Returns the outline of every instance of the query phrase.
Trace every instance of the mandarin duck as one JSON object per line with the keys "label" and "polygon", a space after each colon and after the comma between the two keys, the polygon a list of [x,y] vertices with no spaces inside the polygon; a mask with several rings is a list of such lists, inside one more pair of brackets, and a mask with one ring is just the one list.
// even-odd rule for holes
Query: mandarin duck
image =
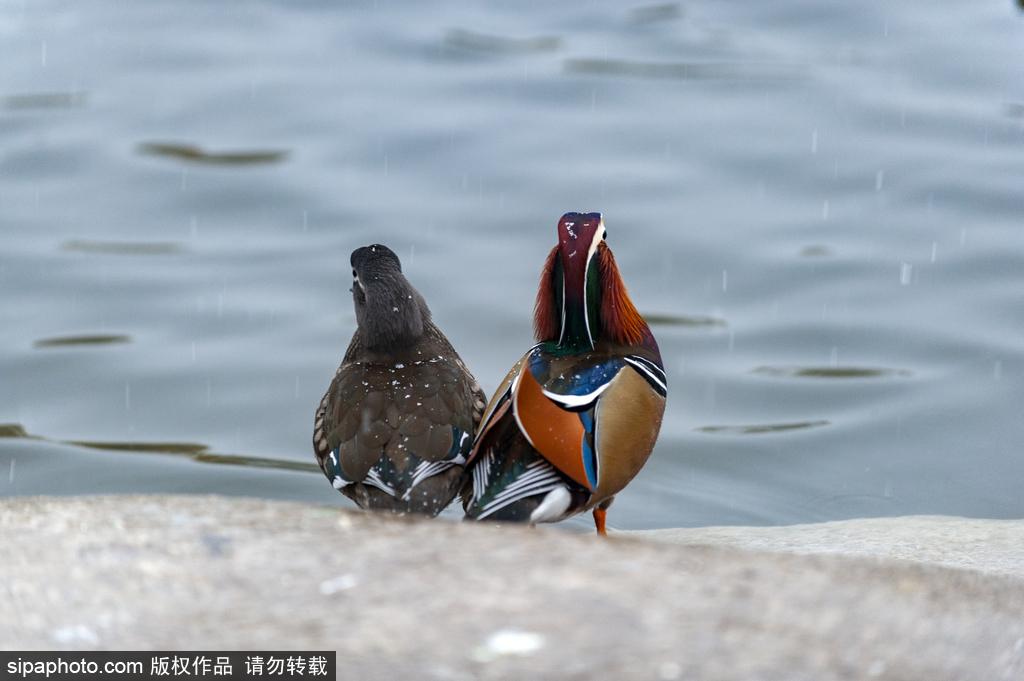
{"label": "mandarin duck", "polygon": [[462,482],[463,467],[486,402],[485,394],[445,336],[431,320],[431,314],[422,296],[414,289],[402,273],[400,261],[394,252],[380,244],[356,249],[351,256],[353,280],[352,291],[358,327],[331,384],[316,413],[313,442],[318,464],[333,485],[362,508],[435,516],[453,500]]}
{"label": "mandarin duck", "polygon": [[566,213],[558,223],[559,244],[550,252],[543,270],[535,306],[534,326],[537,343],[512,367],[487,406],[465,469],[470,473],[461,495],[467,519],[538,523],[558,521],[591,509],[599,535],[605,535],[606,512],[617,494],[634,478],[651,454],[661,426],[667,391],[666,376],[657,342],[631,302],[610,249],[605,243],[606,231],[601,214]]}

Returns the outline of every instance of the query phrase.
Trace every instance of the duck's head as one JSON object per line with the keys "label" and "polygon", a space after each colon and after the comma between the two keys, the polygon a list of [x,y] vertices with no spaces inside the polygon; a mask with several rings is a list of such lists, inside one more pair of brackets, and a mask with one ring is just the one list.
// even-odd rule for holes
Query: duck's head
{"label": "duck's head", "polygon": [[593,348],[596,341],[602,338],[625,345],[639,345],[650,336],[650,331],[630,300],[611,251],[606,244],[607,231],[601,213],[566,213],[558,222],[559,244],[550,252],[543,271],[535,309],[535,330],[538,341],[555,343],[566,352],[582,352]]}
{"label": "duck's head", "polygon": [[391,249],[379,244],[357,248],[351,256],[353,284],[351,289],[359,331],[364,347],[376,351],[396,350],[412,344],[423,334],[424,328],[430,319],[430,312],[423,298],[411,285],[403,274],[398,256]]}

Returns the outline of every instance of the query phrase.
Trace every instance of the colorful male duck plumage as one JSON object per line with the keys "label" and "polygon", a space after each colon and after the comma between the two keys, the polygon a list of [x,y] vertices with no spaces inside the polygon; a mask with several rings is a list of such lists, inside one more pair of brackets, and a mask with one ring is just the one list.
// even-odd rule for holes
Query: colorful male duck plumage
{"label": "colorful male duck plumage", "polygon": [[605,513],[618,493],[637,475],[654,448],[664,412],[667,382],[659,350],[651,331],[630,301],[610,249],[605,242],[606,231],[600,214],[567,213],[558,223],[559,243],[549,255],[542,274],[535,309],[534,329],[538,342],[509,372],[486,408],[466,468],[472,473],[462,495],[468,519],[552,523],[592,508],[599,534],[605,534]]}
{"label": "colorful male duck plumage", "polygon": [[316,413],[313,443],[319,465],[332,484],[362,508],[438,515],[456,496],[462,481],[463,467],[486,401],[483,391],[441,331],[434,325],[424,299],[404,277],[398,257],[385,246],[375,245],[357,249],[351,256],[354,280],[352,290],[358,326],[342,362]]}

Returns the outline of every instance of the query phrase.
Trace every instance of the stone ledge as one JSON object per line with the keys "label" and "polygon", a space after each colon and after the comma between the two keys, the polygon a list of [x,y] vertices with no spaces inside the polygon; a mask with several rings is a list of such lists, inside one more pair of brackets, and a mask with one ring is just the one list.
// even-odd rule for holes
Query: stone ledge
{"label": "stone ledge", "polygon": [[866,556],[872,556],[972,570],[1024,579],[1024,520],[1003,520],[971,519],[943,516],[906,516],[891,518],[872,518],[778,527],[709,527],[617,532],[619,536],[698,546],[715,546],[760,551]]}
{"label": "stone ledge", "polygon": [[719,546],[684,546],[620,536],[611,539],[465,523],[413,521],[300,504],[241,498],[172,496],[26,497],[0,500],[0,646],[9,649],[336,649],[340,679],[873,679],[1024,679],[1024,581],[1012,577],[876,558],[753,551]]}

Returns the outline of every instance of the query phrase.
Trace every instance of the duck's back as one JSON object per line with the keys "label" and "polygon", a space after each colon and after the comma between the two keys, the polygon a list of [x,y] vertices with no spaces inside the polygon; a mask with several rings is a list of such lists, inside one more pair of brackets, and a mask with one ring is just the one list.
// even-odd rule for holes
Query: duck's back
{"label": "duck's back", "polygon": [[462,469],[484,406],[483,392],[449,343],[433,324],[429,323],[420,341],[406,350],[383,357],[362,348],[357,333],[318,410],[313,444],[321,467],[334,486],[364,508],[436,515],[450,503],[459,489]]}

